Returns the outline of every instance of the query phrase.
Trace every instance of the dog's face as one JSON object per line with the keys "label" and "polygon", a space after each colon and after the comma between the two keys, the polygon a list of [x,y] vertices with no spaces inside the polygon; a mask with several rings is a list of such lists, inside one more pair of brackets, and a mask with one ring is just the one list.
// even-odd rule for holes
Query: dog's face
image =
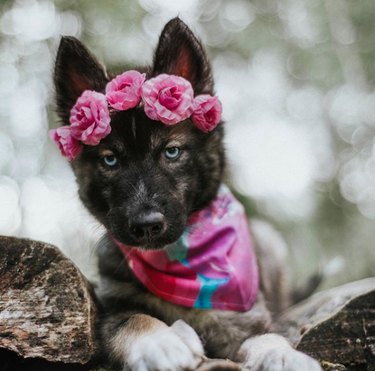
{"label": "dog's face", "polygon": [[[211,133],[204,133],[194,127],[190,118],[171,127],[167,127],[160,122],[149,120],[141,107],[125,111],[111,113],[111,133],[96,146],[84,146],[84,150],[72,163],[79,187],[80,198],[89,210],[108,230],[117,240],[128,245],[152,249],[160,248],[177,240],[184,230],[187,218],[192,211],[205,206],[214,198],[222,178],[224,163],[224,154],[222,142],[223,129],[221,124]],[[148,78],[164,73],[182,76],[192,83],[194,94],[213,94],[213,86],[210,68],[202,46],[185,24],[177,18],[167,24],[161,35],[154,59],[153,67],[147,73]],[[83,45],[75,38],[63,38],[58,51],[55,72],[55,79],[58,112],[64,124],[69,124],[70,111],[79,95],[87,89],[103,92],[108,81],[105,72]]]}

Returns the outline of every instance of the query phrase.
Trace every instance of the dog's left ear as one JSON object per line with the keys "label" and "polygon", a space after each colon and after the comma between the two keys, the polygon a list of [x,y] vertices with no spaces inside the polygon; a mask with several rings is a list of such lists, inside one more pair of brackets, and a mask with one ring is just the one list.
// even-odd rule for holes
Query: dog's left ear
{"label": "dog's left ear", "polygon": [[152,76],[165,73],[181,76],[190,81],[193,87],[195,95],[206,93],[213,94],[213,82],[210,65],[206,54],[202,45],[185,23],[178,18],[174,18],[166,24],[161,34],[154,58],[154,63],[152,71]]}
{"label": "dog's left ear", "polygon": [[56,100],[57,112],[64,124],[69,124],[69,119],[70,111],[77,99],[84,90],[94,90],[100,92],[104,91],[107,81],[105,70],[90,52],[80,41],[73,37],[62,37],[58,50],[55,64],[54,79],[56,94]]}

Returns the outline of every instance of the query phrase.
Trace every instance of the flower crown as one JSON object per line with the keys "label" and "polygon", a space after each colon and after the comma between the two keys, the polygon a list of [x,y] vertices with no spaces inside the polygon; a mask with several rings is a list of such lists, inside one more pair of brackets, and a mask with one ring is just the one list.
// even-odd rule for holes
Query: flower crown
{"label": "flower crown", "polygon": [[110,112],[128,110],[142,104],[146,115],[151,119],[160,121],[167,126],[172,126],[190,117],[194,125],[202,131],[207,133],[211,131],[217,126],[221,119],[222,106],[218,97],[205,94],[194,97],[194,91],[189,81],[179,76],[164,74],[159,75],[146,81],[146,75],[137,71],[131,70],[117,76],[106,85],[105,94],[89,90],[85,90],[77,100],[70,113],[70,126],[64,126],[50,130],[49,134],[58,146],[63,156],[72,161],[82,150],[83,144],[95,146],[111,132],[110,119]]}

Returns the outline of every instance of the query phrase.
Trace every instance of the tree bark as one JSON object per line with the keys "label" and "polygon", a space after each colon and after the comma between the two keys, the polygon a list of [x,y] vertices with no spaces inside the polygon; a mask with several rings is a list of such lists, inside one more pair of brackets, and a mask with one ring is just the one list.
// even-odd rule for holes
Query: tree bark
{"label": "tree bark", "polygon": [[375,278],[368,278],[315,294],[305,301],[287,310],[285,314],[278,321],[278,332],[287,337],[296,348],[319,360],[326,370],[375,370]]}
{"label": "tree bark", "polygon": [[93,300],[90,285],[73,263],[68,259],[54,246],[44,243],[29,240],[10,237],[0,237],[0,348],[11,350],[24,358],[37,357],[53,362],[76,363],[84,364],[90,360],[96,351],[95,330],[96,307]]}

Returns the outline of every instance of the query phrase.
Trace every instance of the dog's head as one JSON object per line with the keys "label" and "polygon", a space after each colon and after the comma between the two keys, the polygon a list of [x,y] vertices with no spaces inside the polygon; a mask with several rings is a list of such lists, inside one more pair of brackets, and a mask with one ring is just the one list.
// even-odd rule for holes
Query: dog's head
{"label": "dog's head", "polygon": [[[224,165],[224,153],[222,141],[223,130],[221,125],[208,134],[196,129],[189,118],[169,128],[158,121],[150,120],[141,108],[137,107],[126,111],[112,112],[111,117],[111,133],[96,146],[84,146],[83,150],[76,159],[72,161],[72,166],[78,182],[80,198],[88,209],[109,231],[118,240],[128,245],[146,248],[160,248],[177,240],[183,232],[188,217],[191,212],[207,205],[215,196],[222,177]],[[163,30],[155,53],[153,65],[147,72],[147,79],[163,73],[181,76],[190,81],[194,90],[194,94],[213,94],[213,84],[210,66],[201,44],[186,25],[177,18],[170,21]],[[70,36],[62,39],[57,55],[54,80],[56,88],[57,112],[65,125],[69,125],[70,111],[78,98],[84,90],[94,90],[103,93],[108,80],[105,70],[79,41]]]}

